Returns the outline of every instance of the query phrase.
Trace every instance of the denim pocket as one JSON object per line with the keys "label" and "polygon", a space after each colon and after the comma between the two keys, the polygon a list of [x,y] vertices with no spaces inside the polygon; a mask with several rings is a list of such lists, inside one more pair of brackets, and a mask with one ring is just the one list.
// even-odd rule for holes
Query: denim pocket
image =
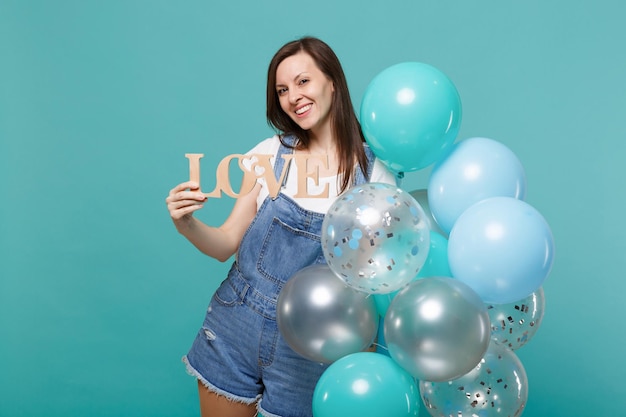
{"label": "denim pocket", "polygon": [[279,282],[286,282],[294,273],[307,266],[317,263],[325,263],[322,249],[320,236],[309,232],[294,228],[274,217],[263,242],[257,265],[259,272],[269,279]]}
{"label": "denim pocket", "polygon": [[220,304],[226,306],[240,305],[243,304],[243,297],[234,289],[229,280],[224,280],[215,292],[213,296],[214,300]]}

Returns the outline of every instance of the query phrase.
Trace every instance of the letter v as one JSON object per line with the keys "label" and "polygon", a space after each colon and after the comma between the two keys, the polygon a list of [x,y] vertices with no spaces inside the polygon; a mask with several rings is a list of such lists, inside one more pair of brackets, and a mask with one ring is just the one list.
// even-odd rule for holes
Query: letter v
{"label": "letter v", "polygon": [[279,179],[277,180],[270,162],[270,158],[274,155],[264,154],[254,154],[249,157],[256,156],[257,160],[250,169],[251,171],[256,173],[255,167],[260,167],[262,172],[258,174],[256,174],[257,178],[263,177],[266,182],[269,194],[272,198],[276,198],[280,190],[280,188],[288,171],[289,165],[294,155],[290,154],[282,155],[282,157],[285,161]]}

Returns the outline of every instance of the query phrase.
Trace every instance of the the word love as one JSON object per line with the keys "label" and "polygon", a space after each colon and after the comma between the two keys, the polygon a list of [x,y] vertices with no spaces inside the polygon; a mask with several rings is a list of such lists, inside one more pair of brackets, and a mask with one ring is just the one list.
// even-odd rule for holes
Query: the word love
{"label": "the word love", "polygon": [[[315,185],[319,187],[319,164],[310,164],[316,167],[309,172],[308,167],[308,160],[316,160],[321,162],[324,168],[328,169],[328,159],[326,155],[295,154],[281,155],[285,162],[279,178],[275,177],[271,159],[275,155],[259,154],[244,155],[240,154],[231,154],[222,159],[218,165],[216,172],[216,185],[214,190],[203,194],[209,198],[220,198],[223,193],[234,198],[247,194],[252,191],[258,179],[263,178],[267,185],[270,196],[274,198],[279,192],[291,161],[295,163],[298,172],[297,181],[297,193],[292,197],[299,198],[328,198],[329,192],[327,183],[320,194],[309,194],[307,188],[308,179],[312,179]],[[240,168],[244,174],[239,192],[234,191],[229,179],[229,168],[232,160],[237,160]],[[200,160],[205,154],[184,154],[189,161],[190,180],[200,184]]]}

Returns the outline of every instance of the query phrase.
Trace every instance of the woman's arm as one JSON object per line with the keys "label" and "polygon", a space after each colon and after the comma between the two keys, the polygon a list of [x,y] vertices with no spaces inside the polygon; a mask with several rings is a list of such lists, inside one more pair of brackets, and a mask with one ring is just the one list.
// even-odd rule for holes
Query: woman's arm
{"label": "woman's arm", "polygon": [[193,217],[193,213],[203,207],[206,197],[199,189],[198,184],[190,181],[178,185],[171,190],[166,200],[170,215],[178,231],[203,253],[222,262],[228,260],[237,250],[243,236],[256,214],[257,209],[256,200],[261,186],[257,183],[251,192],[239,197],[226,221],[220,227],[212,227]]}

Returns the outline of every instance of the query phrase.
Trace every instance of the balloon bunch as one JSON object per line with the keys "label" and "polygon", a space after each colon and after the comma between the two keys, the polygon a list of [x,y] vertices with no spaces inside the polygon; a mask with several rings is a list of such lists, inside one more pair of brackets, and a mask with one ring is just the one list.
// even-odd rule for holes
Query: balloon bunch
{"label": "balloon bunch", "polygon": [[[407,192],[398,186],[373,183],[353,187],[335,201],[323,221],[321,243],[327,264],[305,268],[289,280],[279,296],[277,315],[278,327],[291,348],[307,358],[330,364],[316,386],[313,401],[314,417],[327,417],[346,414],[364,416],[417,416],[420,400],[432,416],[520,416],[528,397],[528,380],[522,364],[514,352],[533,337],[541,323],[545,307],[542,285],[552,267],[555,248],[551,231],[543,216],[524,200],[526,193],[525,171],[516,155],[502,143],[486,138],[469,138],[455,143],[461,119],[461,102],[456,88],[442,72],[426,64],[410,62],[389,67],[372,80],[363,98],[360,115],[365,139],[378,158],[396,173],[415,171],[434,164],[427,189]],[[364,352],[374,341],[378,347],[376,352]]]}

